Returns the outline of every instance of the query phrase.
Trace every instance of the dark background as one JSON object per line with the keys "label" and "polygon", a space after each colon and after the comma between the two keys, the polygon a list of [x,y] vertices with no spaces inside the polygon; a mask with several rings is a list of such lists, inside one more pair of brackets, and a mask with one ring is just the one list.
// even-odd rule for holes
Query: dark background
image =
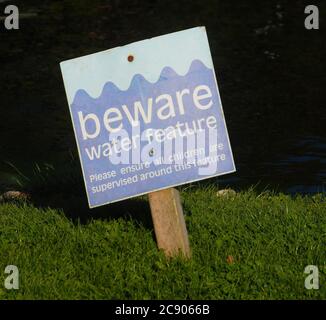
{"label": "dark background", "polygon": [[[0,3],[0,15],[4,16],[4,7],[9,4],[17,5],[21,14],[20,29],[8,31],[0,20],[0,106],[1,110],[0,133],[0,190],[10,190],[14,188],[31,189],[49,193],[60,192],[84,194],[79,161],[59,65],[61,61],[160,35],[202,25],[206,26],[224,110],[237,169],[236,173],[205,181],[214,184],[219,183],[221,187],[230,186],[238,190],[245,189],[252,185],[259,189],[271,189],[293,194],[298,193],[306,194],[325,191],[326,164],[325,107],[325,57],[326,3],[320,1],[260,0],[187,0],[145,1],[137,0],[121,1],[117,0],[73,1],[16,1]],[[320,14],[320,30],[306,30],[304,26],[304,7],[309,4],[319,5]]]}

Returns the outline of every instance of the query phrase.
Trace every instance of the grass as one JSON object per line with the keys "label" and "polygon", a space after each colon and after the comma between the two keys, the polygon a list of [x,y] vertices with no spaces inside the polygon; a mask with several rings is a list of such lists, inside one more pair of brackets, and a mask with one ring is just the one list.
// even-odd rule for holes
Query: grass
{"label": "grass", "polygon": [[[184,211],[192,249],[192,259],[186,262],[181,257],[169,260],[157,249],[152,230],[133,218],[133,208],[130,208],[131,218],[110,218],[110,205],[107,219],[93,219],[85,223],[73,221],[66,216],[63,211],[48,208],[39,209],[28,203],[0,204],[0,299],[326,299],[325,253],[326,237],[326,203],[322,196],[292,198],[283,194],[257,193],[253,191],[242,192],[231,198],[216,197],[216,189],[212,187],[183,189],[182,194]],[[320,290],[308,290],[304,288],[304,267],[311,264],[318,266],[320,273]],[[20,272],[20,290],[6,290],[2,284],[6,276],[3,269],[10,264],[16,265]]]}

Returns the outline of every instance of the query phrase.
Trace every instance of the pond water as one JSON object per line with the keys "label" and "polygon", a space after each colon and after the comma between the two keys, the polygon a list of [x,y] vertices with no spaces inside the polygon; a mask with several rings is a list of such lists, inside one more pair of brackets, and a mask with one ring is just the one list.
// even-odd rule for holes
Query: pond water
{"label": "pond water", "polygon": [[[325,74],[325,29],[307,31],[304,27],[304,9],[307,1],[270,0],[267,4],[262,1],[228,0],[186,1],[138,1],[85,1],[18,1],[14,3],[19,7],[21,15],[20,30],[6,31],[0,20],[0,60],[1,64],[0,83],[1,113],[0,136],[0,187],[6,189],[13,171],[8,162],[27,173],[37,163],[48,163],[59,167],[64,165],[73,154],[76,158],[76,148],[59,65],[61,61],[159,35],[205,24],[207,30],[232,147],[238,172],[208,182],[241,189],[253,185],[263,188],[274,189],[293,194],[297,193],[308,194],[325,191],[326,165],[325,104],[324,91],[326,87]],[[326,17],[325,4],[320,4],[320,17]],[[7,2],[0,2],[1,15]]]}

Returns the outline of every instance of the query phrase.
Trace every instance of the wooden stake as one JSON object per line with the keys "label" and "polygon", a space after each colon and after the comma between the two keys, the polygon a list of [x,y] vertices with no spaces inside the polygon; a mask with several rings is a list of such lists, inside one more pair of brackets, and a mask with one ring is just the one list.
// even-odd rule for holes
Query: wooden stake
{"label": "wooden stake", "polygon": [[187,230],[186,228],[179,192],[174,188],[169,188],[159,191],[149,193],[149,199],[151,211],[155,232],[158,247],[164,250],[165,254],[170,257],[182,253],[185,257],[190,258],[190,249]]}

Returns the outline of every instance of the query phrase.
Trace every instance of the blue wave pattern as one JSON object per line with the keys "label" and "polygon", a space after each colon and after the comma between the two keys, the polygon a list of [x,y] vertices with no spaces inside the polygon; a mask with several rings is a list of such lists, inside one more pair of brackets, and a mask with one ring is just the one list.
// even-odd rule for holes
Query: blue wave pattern
{"label": "blue wave pattern", "polygon": [[170,67],[166,67],[162,70],[159,78],[156,83],[152,83],[146,80],[143,75],[139,74],[134,75],[131,81],[129,88],[125,90],[121,90],[112,82],[107,82],[103,87],[102,92],[99,97],[95,98],[92,97],[83,89],[78,90],[75,95],[72,105],[79,105],[92,102],[96,99],[98,101],[109,96],[113,96],[120,93],[125,92],[134,92],[139,90],[139,82],[146,86],[150,87],[165,80],[170,80],[175,77],[180,78],[186,78],[190,74],[196,72],[209,71],[213,71],[208,68],[199,60],[194,60],[191,64],[187,73],[183,76],[178,74]]}
{"label": "blue wave pattern", "polygon": [[[164,67],[157,82],[153,83],[149,82],[140,73],[134,76],[127,90],[120,90],[114,83],[109,82],[104,85],[101,95],[96,98],[91,97],[85,90],[78,90],[70,107],[79,149],[90,207],[93,207],[168,187],[182,184],[192,181],[200,180],[209,177],[198,173],[198,166],[185,170],[175,171],[173,166],[169,174],[159,175],[140,181],[140,175],[152,171],[158,171],[172,166],[165,164],[159,164],[151,163],[149,167],[125,174],[121,174],[120,170],[130,165],[120,163],[116,164],[112,163],[110,156],[104,156],[91,160],[86,151],[92,148],[107,145],[112,136],[105,128],[103,121],[104,114],[110,107],[119,109],[123,117],[111,126],[120,124],[130,137],[132,132],[130,122],[121,106],[126,105],[132,115],[134,115],[134,101],[139,101],[146,112],[148,105],[148,99],[152,98],[153,104],[152,117],[150,123],[140,122],[140,133],[147,129],[165,129],[170,126],[175,127],[177,122],[190,124],[195,121],[213,116],[216,120],[217,132],[217,142],[225,145],[223,150],[226,160],[218,163],[217,171],[213,176],[235,171],[231,148],[229,142],[218,91],[213,70],[207,67],[199,60],[194,60],[186,75],[178,75],[171,67]],[[101,130],[95,138],[89,139],[83,139],[81,123],[78,114],[82,112],[84,119],[89,114],[95,115],[99,120]],[[211,94],[211,100],[213,104],[209,109],[203,110],[195,106],[192,94],[196,87],[203,85],[209,87]],[[166,93],[171,96],[175,110],[176,116],[161,120],[157,114],[157,109],[163,106],[162,102],[156,105],[155,98]],[[135,183],[125,185],[121,184],[100,192],[95,189],[103,184],[128,178],[135,179]],[[90,177],[112,170],[116,172],[116,178],[103,181],[91,181]],[[190,93],[183,96],[184,114],[178,114],[178,103],[175,92],[188,89]],[[94,120],[84,121],[85,130],[90,133],[94,133],[97,129]],[[132,151],[141,154],[143,150],[149,151],[148,141],[144,140]],[[211,155],[208,143],[205,149],[206,155]],[[186,142],[183,148],[182,152],[186,151]],[[135,176],[136,172],[138,176],[137,182]],[[154,160],[155,156],[147,159]],[[130,155],[129,162],[133,160]],[[205,98],[201,103],[206,103]]]}

